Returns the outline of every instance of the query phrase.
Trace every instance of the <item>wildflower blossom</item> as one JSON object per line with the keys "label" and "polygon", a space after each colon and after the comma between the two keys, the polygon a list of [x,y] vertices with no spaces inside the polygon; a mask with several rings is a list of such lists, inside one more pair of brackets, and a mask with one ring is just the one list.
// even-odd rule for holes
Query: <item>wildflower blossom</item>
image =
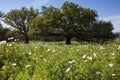
{"label": "wildflower blossom", "polygon": [[38,59],[37,57],[36,60]]}
{"label": "wildflower blossom", "polygon": [[67,67],[66,72],[69,72],[70,70],[70,68],[68,68]]}
{"label": "wildflower blossom", "polygon": [[7,66],[3,66],[2,69],[5,69],[6,67]]}
{"label": "wildflower blossom", "polygon": [[13,40],[16,42],[20,40],[18,39]]}
{"label": "wildflower blossom", "polygon": [[92,61],[92,57],[90,57],[88,56],[87,58]]}
{"label": "wildflower blossom", "polygon": [[96,71],[96,73],[98,76],[101,72],[100,71]]}
{"label": "wildflower blossom", "polygon": [[38,58],[33,58],[33,60],[38,60]]}
{"label": "wildflower blossom", "polygon": [[56,50],[51,51],[54,53],[55,51]]}
{"label": "wildflower blossom", "polygon": [[43,61],[47,61],[44,57],[43,60]]}
{"label": "wildflower blossom", "polygon": [[35,58],[32,59],[35,60]]}
{"label": "wildflower blossom", "polygon": [[7,46],[12,46],[12,44],[7,44]]}
{"label": "wildflower blossom", "polygon": [[94,57],[96,57],[96,53],[93,53]]}
{"label": "wildflower blossom", "polygon": [[83,59],[86,58],[86,55],[83,55],[82,57]]}
{"label": "wildflower blossom", "polygon": [[29,52],[29,56],[30,55],[33,53]]}
{"label": "wildflower blossom", "polygon": [[69,64],[71,64],[75,62],[75,60],[71,60],[70,62],[69,60]]}
{"label": "wildflower blossom", "polygon": [[49,50],[51,49],[47,49],[47,52],[51,51]]}
{"label": "wildflower blossom", "polygon": [[118,50],[120,50],[120,46],[118,46]]}
{"label": "wildflower blossom", "polygon": [[18,39],[13,40],[16,42],[17,40]]}
{"label": "wildflower blossom", "polygon": [[110,67],[113,67],[113,64],[111,63],[107,65]]}
{"label": "wildflower blossom", "polygon": [[55,67],[58,68],[58,66]]}
{"label": "wildflower blossom", "polygon": [[25,68],[31,67],[31,65],[26,65]]}
{"label": "wildflower blossom", "polygon": [[12,46],[12,44],[9,44],[9,46]]}
{"label": "wildflower blossom", "polygon": [[18,64],[14,63],[11,65],[15,66]]}
{"label": "wildflower blossom", "polygon": [[115,54],[116,53],[112,53],[113,57]]}
{"label": "wildflower blossom", "polygon": [[112,74],[112,76],[116,76],[116,74]]}

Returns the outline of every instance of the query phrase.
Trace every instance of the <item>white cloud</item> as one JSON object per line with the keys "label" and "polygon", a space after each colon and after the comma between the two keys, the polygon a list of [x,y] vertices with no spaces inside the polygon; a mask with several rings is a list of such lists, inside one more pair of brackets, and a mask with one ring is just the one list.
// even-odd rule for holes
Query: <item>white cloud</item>
{"label": "white cloud", "polygon": [[120,19],[120,15],[118,15],[114,16],[104,17],[98,18],[100,19],[104,19],[102,20],[108,21],[113,20]]}
{"label": "white cloud", "polygon": [[6,28],[12,28],[10,27],[12,26],[8,25],[2,21],[4,19],[0,18],[0,25],[1,23],[3,27]]}
{"label": "white cloud", "polygon": [[103,17],[99,18],[99,20],[110,21],[112,22],[114,28],[113,32],[120,32],[120,15],[114,15],[116,16]]}

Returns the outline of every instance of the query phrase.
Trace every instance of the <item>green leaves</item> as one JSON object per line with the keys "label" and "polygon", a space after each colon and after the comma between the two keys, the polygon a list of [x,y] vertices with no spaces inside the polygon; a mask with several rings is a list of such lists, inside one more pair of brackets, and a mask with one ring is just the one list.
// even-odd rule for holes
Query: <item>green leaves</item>
{"label": "green leaves", "polygon": [[24,7],[23,6],[20,10],[18,9],[12,10],[6,15],[5,20],[6,23],[17,29],[21,32],[26,33],[28,29],[27,23],[28,25],[29,21],[36,17],[38,14],[37,10],[35,10],[31,7],[32,8],[28,9]]}
{"label": "green leaves", "polygon": [[30,29],[28,25],[31,20],[38,16],[38,10],[34,10],[32,7],[28,9],[28,8],[23,7],[20,9],[11,10],[6,16],[4,22],[5,22],[9,25],[10,25],[18,30],[19,30],[20,33],[25,36],[25,41],[26,39],[25,43],[29,43],[29,38],[28,33],[29,29]]}
{"label": "green leaves", "polygon": [[5,80],[6,78],[11,80],[15,79],[20,80],[20,79],[45,80],[43,79],[50,80],[82,80],[80,79],[87,80],[97,80],[95,79],[101,80],[99,79],[108,80],[112,79],[119,80],[120,78],[120,53],[119,55],[120,49],[120,39],[117,39],[115,42],[107,44],[101,44],[103,45],[97,44],[80,43],[72,42],[75,44],[66,46],[63,42],[55,42],[57,43],[51,42],[31,42],[33,43],[27,45],[20,42],[21,43],[9,43],[1,45],[0,46],[0,65],[1,63],[0,70],[0,78],[1,80]]}
{"label": "green leaves", "polygon": [[[21,34],[25,36],[26,43],[27,42],[29,42],[29,36],[48,36],[52,37],[61,36],[66,38],[66,44],[70,44],[72,38],[76,38],[79,41],[83,40],[84,41],[92,41],[99,42],[96,40],[100,40],[98,38],[96,39],[97,36],[101,36],[101,34],[101,33],[105,33],[102,36],[103,36],[108,39],[105,40],[114,39],[114,36],[112,32],[113,28],[112,23],[103,21],[105,22],[98,21],[97,16],[98,18],[97,12],[88,8],[81,7],[81,6],[72,2],[65,2],[61,7],[60,9],[56,8],[52,6],[48,7],[44,6],[43,5],[42,10],[39,15],[39,13],[38,10],[34,10],[32,7],[28,9],[28,8],[23,7],[20,9],[11,10],[6,16],[4,21],[8,24],[17,29],[18,29]],[[103,41],[104,41],[103,37],[100,39]],[[101,32],[99,33],[97,34],[96,32]],[[110,37],[107,37],[108,36]]]}

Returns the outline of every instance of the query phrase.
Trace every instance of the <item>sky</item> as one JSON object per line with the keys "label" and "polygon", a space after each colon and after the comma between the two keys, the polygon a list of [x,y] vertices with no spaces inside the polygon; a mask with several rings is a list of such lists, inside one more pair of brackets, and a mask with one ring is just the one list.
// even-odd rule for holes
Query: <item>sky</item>
{"label": "sky", "polygon": [[36,9],[37,9],[41,10],[41,6],[45,6],[49,7],[51,5],[55,7],[60,8],[65,1],[73,2],[83,7],[92,9],[93,10],[97,11],[98,16],[99,15],[98,19],[106,21],[111,21],[113,25],[114,29],[113,32],[120,32],[120,0],[0,0],[0,11],[4,12],[5,13],[9,12],[12,9],[19,9],[24,6],[25,7],[29,8],[30,7],[32,6],[33,7]]}

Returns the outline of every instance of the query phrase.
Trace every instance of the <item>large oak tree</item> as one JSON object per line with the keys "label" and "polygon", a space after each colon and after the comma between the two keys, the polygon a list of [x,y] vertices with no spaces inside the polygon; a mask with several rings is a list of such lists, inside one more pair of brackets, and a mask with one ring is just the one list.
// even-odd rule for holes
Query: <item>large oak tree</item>
{"label": "large oak tree", "polygon": [[96,11],[92,10],[88,8],[84,8],[74,3],[70,2],[66,2],[62,5],[61,9],[56,8],[52,6],[48,7],[42,7],[42,11],[40,15],[36,18],[33,19],[30,24],[32,32],[39,33],[41,34],[39,35],[49,35],[47,36],[55,35],[59,35],[57,34],[64,36],[66,39],[66,44],[70,44],[72,39],[73,38],[77,38],[77,40],[90,41],[90,42],[93,41],[97,42],[102,41],[106,41],[114,37],[113,32],[112,34],[113,27],[111,23],[110,22],[100,21],[97,19],[98,15],[97,15]]}
{"label": "large oak tree", "polygon": [[62,12],[62,28],[64,32],[64,34],[66,38],[66,44],[70,44],[72,38],[77,36],[81,36],[81,34],[85,34],[83,33],[89,29],[91,24],[96,20],[97,15],[96,11],[92,10],[91,10],[88,8],[84,8],[74,3],[70,2],[65,2],[62,6],[61,8],[62,10],[61,14]]}
{"label": "large oak tree", "polygon": [[29,34],[28,36],[29,28],[28,23],[33,19],[38,16],[38,10],[33,9],[32,7],[28,9],[28,8],[23,7],[20,9],[11,10],[9,13],[6,14],[5,19],[4,21],[9,25],[13,27],[18,30],[19,30],[19,31],[23,36],[24,34],[25,39],[25,43],[29,43]]}
{"label": "large oak tree", "polygon": [[83,8],[78,5],[71,2],[66,2],[62,5],[61,9],[56,8],[52,6],[48,7],[43,7],[41,14],[41,16],[40,17],[35,19],[35,21],[33,21],[32,26],[34,23],[34,28],[36,25],[38,29],[39,26],[39,31],[44,31],[41,33],[46,33],[48,35],[54,34],[58,34],[63,35],[66,39],[66,44],[70,44],[72,38],[78,36],[80,33],[83,34],[82,32],[84,32],[88,27],[88,25],[91,25],[93,21],[95,21],[97,16],[96,12],[92,10],[85,8]]}

